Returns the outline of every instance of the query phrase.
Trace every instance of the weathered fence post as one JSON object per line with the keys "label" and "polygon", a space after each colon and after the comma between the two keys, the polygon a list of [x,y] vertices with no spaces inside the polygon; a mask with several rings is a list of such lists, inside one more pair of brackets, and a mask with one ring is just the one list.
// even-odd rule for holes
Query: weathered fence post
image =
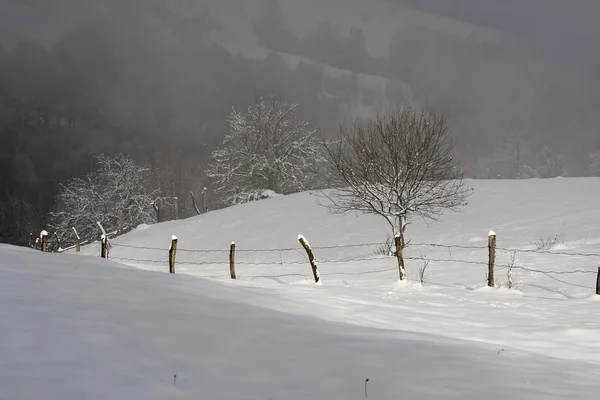
{"label": "weathered fence post", "polygon": [[307,253],[312,270],[315,281],[315,283],[319,283],[320,279],[320,275],[319,274],[318,269],[314,255],[312,251],[312,249],[308,241],[302,235],[298,235],[298,240],[303,247]]}
{"label": "weathered fence post", "polygon": [[200,215],[201,213],[196,204],[194,193],[191,191],[190,190],[190,194],[192,202],[193,207],[197,215]]}
{"label": "weathered fence post", "polygon": [[47,252],[48,234],[48,232],[44,230],[40,232],[41,250],[43,252]]}
{"label": "weathered fence post", "polygon": [[205,187],[203,187],[201,194],[201,202],[202,212],[204,213],[208,212],[208,210],[206,206],[206,194],[207,188]]}
{"label": "weathered fence post", "polygon": [[108,255],[107,246],[108,239],[106,235],[102,234],[101,237],[101,258],[105,258],[106,259]]}
{"label": "weathered fence post", "polygon": [[108,257],[108,235],[107,235],[105,230],[102,225],[98,220],[97,224],[101,231],[102,232],[101,237],[101,257],[107,259]]}
{"label": "weathered fence post", "polygon": [[169,273],[174,274],[175,274],[175,263],[177,246],[178,240],[177,236],[173,235],[172,238],[171,244],[169,250]]}
{"label": "weathered fence post", "polygon": [[398,264],[399,272],[399,277],[400,281],[402,281],[406,279],[404,259],[403,256],[403,241],[401,236],[399,233],[395,235],[394,240],[396,251],[396,255]]}
{"label": "weathered fence post", "polygon": [[33,237],[33,233],[30,232],[29,236],[29,240],[28,247],[32,248],[36,247],[34,245]]}
{"label": "weathered fence post", "polygon": [[232,242],[230,246],[229,260],[230,266],[230,271],[231,279],[235,280],[236,279],[237,279],[235,267],[235,249],[236,247],[234,242]]}
{"label": "weathered fence post", "polygon": [[57,241],[58,247],[57,252],[61,252],[62,251],[62,247],[61,243],[60,238],[57,233],[58,232],[54,232],[54,235]]}
{"label": "weathered fence post", "polygon": [[174,206],[175,220],[179,220],[179,198],[177,197],[173,197],[174,202]]}
{"label": "weathered fence post", "polygon": [[155,201],[151,203],[153,208],[154,208],[156,215],[156,219],[157,223],[160,223],[160,208],[157,202],[158,201]]}
{"label": "weathered fence post", "polygon": [[488,245],[489,254],[488,265],[488,287],[495,287],[494,278],[494,267],[496,255],[496,234],[493,230],[489,232]]}
{"label": "weathered fence post", "polygon": [[600,295],[600,267],[599,265],[598,270],[596,286],[596,295]]}
{"label": "weathered fence post", "polygon": [[75,227],[72,228],[72,229],[75,235],[76,241],[76,252],[80,252],[81,241],[77,231]]}

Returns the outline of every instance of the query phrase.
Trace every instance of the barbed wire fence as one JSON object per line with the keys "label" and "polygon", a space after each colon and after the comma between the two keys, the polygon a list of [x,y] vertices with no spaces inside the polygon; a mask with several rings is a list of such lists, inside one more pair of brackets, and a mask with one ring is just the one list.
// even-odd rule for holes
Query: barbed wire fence
{"label": "barbed wire fence", "polygon": [[[311,268],[314,281],[319,282],[321,273],[328,277],[344,277],[391,274],[400,268],[396,266],[383,268],[385,264],[395,263],[396,258],[393,253],[386,255],[377,254],[374,250],[383,247],[381,242],[330,245],[278,248],[237,248],[232,244],[231,248],[213,249],[177,247],[172,251],[173,241],[169,247],[157,247],[114,243],[109,240],[107,258],[128,264],[152,266],[156,270],[175,273],[175,265],[183,272],[213,279],[223,279],[227,278],[247,280],[268,279],[282,282],[287,278],[296,278],[311,281]],[[590,290],[600,295],[600,267],[590,259],[600,260],[600,253],[544,249],[529,249],[496,246],[494,232],[494,241],[484,245],[409,243],[404,258],[413,264],[422,263],[422,267],[411,265],[412,279],[438,286],[458,287],[468,289],[473,287],[464,284],[432,281],[426,273],[431,262],[437,267],[459,266],[476,267],[487,273],[488,286],[518,288],[518,284],[512,281],[514,271],[540,275],[567,287]],[[530,267],[525,263],[515,261],[517,256],[533,256],[537,255],[573,258],[588,260],[587,266],[570,267],[569,269],[546,269]],[[493,278],[499,272],[506,273],[506,283],[497,285]],[[363,263],[361,270],[344,270],[343,266],[350,263]],[[77,248],[84,243],[77,244],[58,251],[63,252]],[[501,263],[496,259],[497,255],[509,257]],[[339,256],[347,250],[354,251],[350,256]],[[111,254],[113,249],[130,250],[129,253],[121,251]],[[568,300],[569,296],[566,292],[557,292]],[[46,238],[42,234],[38,242],[42,243]],[[483,252],[487,252],[487,262],[485,260]],[[331,251],[338,251],[331,255],[327,255]],[[428,254],[432,251],[438,253],[434,255]],[[230,273],[225,273],[228,266]]]}

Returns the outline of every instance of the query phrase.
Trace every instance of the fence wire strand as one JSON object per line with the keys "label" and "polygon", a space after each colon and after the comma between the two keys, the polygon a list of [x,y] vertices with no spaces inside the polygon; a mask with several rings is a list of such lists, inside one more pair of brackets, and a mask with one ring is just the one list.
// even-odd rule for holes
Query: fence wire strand
{"label": "fence wire strand", "polygon": [[[385,243],[377,243],[347,244],[311,247],[317,252],[316,261],[318,265],[339,265],[347,263],[357,263],[384,262],[395,260],[395,256],[380,255],[366,256],[360,256],[352,258],[333,259],[318,256],[318,251],[323,250],[374,247]],[[557,276],[594,275],[598,271],[581,268],[563,271],[532,268],[519,265],[495,265],[495,272],[513,270],[541,274],[555,281],[568,286],[588,289],[594,289],[589,286],[566,281]],[[236,261],[235,265],[260,267],[271,266],[280,266],[305,265],[309,262],[301,248],[279,248],[251,249],[236,248],[236,253],[274,253],[297,252],[305,256],[303,261],[286,261],[282,259],[278,261]],[[165,260],[141,259],[116,256],[110,258],[115,260],[135,263],[160,264],[168,265],[167,248],[111,243],[112,247],[165,252]],[[525,249],[496,247],[496,252],[555,255],[573,257],[600,257],[598,253],[571,252],[546,250],[529,250]],[[456,264],[480,266],[488,266],[488,262],[461,259],[453,257],[450,251],[450,258],[437,258],[424,256],[405,256],[404,260],[419,261],[446,264]],[[433,244],[427,243],[409,243],[406,248],[407,254],[413,248],[419,248],[426,247],[453,250],[486,251],[490,248],[486,245]],[[358,276],[388,273],[399,269],[395,267],[360,271],[337,271],[325,272],[324,276]],[[238,275],[239,279],[251,280],[260,279],[304,278],[308,280],[308,274],[294,273],[286,273],[280,274],[272,274]],[[223,260],[215,261],[177,261],[176,264],[190,267],[221,266],[229,265],[229,261],[223,256]],[[178,248],[177,252],[192,254],[228,254],[231,249],[194,249]],[[215,279],[229,278],[230,274],[209,275],[205,278]],[[468,286],[452,285],[442,285],[442,286],[466,288]],[[530,298],[547,298],[526,295]],[[442,284],[431,283],[438,286]]]}

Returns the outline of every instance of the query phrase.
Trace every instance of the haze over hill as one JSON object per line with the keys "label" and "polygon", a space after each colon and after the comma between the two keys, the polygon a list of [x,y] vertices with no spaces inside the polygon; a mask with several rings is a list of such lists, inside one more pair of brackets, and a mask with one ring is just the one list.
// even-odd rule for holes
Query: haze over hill
{"label": "haze over hill", "polygon": [[[372,114],[376,110],[408,100],[447,112],[459,157],[471,178],[507,178],[598,175],[589,161],[600,149],[599,135],[600,79],[596,73],[599,62],[594,45],[599,35],[595,18],[598,14],[598,2],[580,0],[571,2],[531,0],[524,1],[278,0],[55,0],[0,0],[0,226],[0,240],[22,240],[25,234],[44,226],[60,183],[94,169],[93,154],[124,152],[152,169],[154,187],[162,190],[165,196],[187,198],[188,191],[210,186],[203,174],[208,159],[227,131],[225,118],[232,108],[245,108],[261,95],[276,94],[301,105],[299,114],[326,137],[336,136],[340,121]],[[187,201],[181,209],[193,211]]]}

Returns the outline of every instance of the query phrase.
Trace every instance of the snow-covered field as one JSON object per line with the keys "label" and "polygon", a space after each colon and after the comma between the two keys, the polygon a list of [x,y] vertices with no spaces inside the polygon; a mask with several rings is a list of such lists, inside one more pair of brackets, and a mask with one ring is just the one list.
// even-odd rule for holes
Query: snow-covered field
{"label": "snow-covered field", "polygon": [[[260,201],[184,220],[143,227],[113,241],[109,261],[100,259],[97,244],[85,247],[80,254],[48,254],[3,246],[0,251],[0,398],[107,398],[340,399],[365,398],[364,382],[369,377],[368,396],[373,399],[486,398],[501,399],[596,398],[600,385],[600,296],[593,295],[600,253],[600,179],[557,179],[522,181],[469,181],[475,192],[464,212],[446,214],[442,221],[428,225],[416,219],[407,230],[412,243],[407,250],[410,283],[398,283],[395,258],[375,255],[376,244],[385,240],[386,226],[378,218],[359,215],[333,216],[317,205],[315,196],[306,193]],[[517,249],[513,280],[518,289],[486,289],[487,233],[492,228],[498,235],[497,285],[504,285],[510,255]],[[304,234],[314,247],[322,279],[320,286],[311,283],[311,269],[297,241],[298,234]],[[177,275],[168,275],[167,252],[173,234],[178,235]],[[236,241],[237,281],[229,279],[228,251],[230,242]],[[549,249],[538,253],[532,242],[558,235],[565,237]],[[430,261],[424,286],[417,282],[421,256]]]}

